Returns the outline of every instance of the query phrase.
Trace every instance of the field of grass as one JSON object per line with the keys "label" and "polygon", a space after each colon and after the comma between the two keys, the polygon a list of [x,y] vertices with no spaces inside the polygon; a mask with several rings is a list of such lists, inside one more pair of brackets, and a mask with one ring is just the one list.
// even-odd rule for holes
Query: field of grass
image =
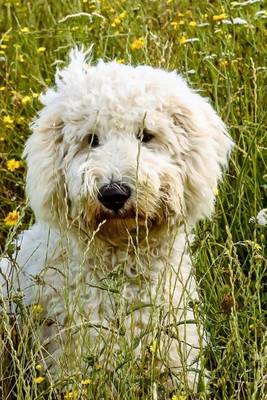
{"label": "field of grass", "polygon": [[[266,96],[266,69],[267,14],[261,1],[236,1],[134,0],[8,0],[0,4],[0,109],[0,205],[0,245],[4,254],[12,254],[14,237],[34,221],[24,195],[25,164],[21,157],[24,142],[30,133],[29,123],[40,107],[37,96],[52,84],[56,67],[63,65],[71,48],[76,44],[93,45],[93,57],[133,64],[147,64],[181,72],[193,87],[209,98],[227,125],[236,145],[231,158],[230,167],[219,189],[215,214],[212,220],[201,222],[198,226],[192,252],[198,280],[201,288],[202,302],[200,313],[206,316],[205,325],[210,337],[209,345],[202,353],[211,376],[210,388],[202,388],[198,395],[191,395],[179,387],[172,393],[162,388],[161,398],[176,400],[194,399],[253,400],[267,399],[267,339],[266,332],[267,288],[266,221],[257,214],[266,207],[267,175]],[[48,399],[153,399],[153,374],[146,370],[139,370],[129,362],[127,375],[119,372],[112,378],[95,363],[88,376],[65,381],[53,382],[42,370],[30,338],[38,317],[38,309],[33,309],[30,315],[21,310],[22,327],[18,328],[17,320],[1,302],[0,307],[0,396],[1,400]],[[18,294],[17,306],[20,310],[21,300]]]}

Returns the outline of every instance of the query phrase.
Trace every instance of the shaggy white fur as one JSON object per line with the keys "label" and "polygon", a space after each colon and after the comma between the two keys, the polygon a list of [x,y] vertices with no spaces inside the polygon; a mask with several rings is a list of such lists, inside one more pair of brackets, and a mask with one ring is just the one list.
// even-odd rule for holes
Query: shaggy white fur
{"label": "shaggy white fur", "polygon": [[[57,374],[59,362],[65,371],[79,371],[86,355],[93,354],[109,369],[122,362],[125,349],[138,360],[152,352],[154,363],[160,371],[168,370],[195,390],[198,377],[198,356],[204,335],[193,310],[197,305],[198,295],[188,250],[188,234],[199,219],[211,216],[214,204],[214,194],[232,145],[224,124],[207,101],[190,88],[178,74],[144,66],[135,67],[100,61],[94,66],[87,64],[88,54],[75,48],[71,53],[69,66],[56,73],[56,85],[45,93],[41,99],[44,106],[32,126],[33,134],[27,141],[24,153],[28,163],[27,192],[37,222],[20,236],[16,272],[9,262],[2,262],[2,272],[13,288],[23,290],[26,304],[37,303],[43,305],[45,318],[40,333],[44,347],[43,356],[51,372]],[[74,351],[78,357],[68,357]]]}

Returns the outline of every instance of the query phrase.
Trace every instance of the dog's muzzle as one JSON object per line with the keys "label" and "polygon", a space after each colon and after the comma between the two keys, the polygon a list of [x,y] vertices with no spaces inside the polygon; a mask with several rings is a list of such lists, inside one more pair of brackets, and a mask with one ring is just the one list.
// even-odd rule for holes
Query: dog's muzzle
{"label": "dog's muzzle", "polygon": [[129,198],[131,194],[131,188],[126,185],[121,183],[113,182],[112,183],[104,185],[99,189],[98,199],[107,209],[115,211],[115,212],[121,209]]}

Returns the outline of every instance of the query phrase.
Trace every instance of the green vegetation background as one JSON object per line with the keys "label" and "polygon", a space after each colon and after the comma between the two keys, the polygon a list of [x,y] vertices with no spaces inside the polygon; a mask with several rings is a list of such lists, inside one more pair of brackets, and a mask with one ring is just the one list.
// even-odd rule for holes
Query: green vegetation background
{"label": "green vegetation background", "polygon": [[[0,243],[4,253],[12,253],[12,237],[31,223],[33,218],[24,198],[25,164],[21,157],[24,142],[30,133],[29,124],[40,107],[38,95],[53,83],[55,70],[66,62],[69,50],[75,45],[84,43],[85,48],[93,44],[94,59],[102,58],[106,61],[115,59],[121,62],[134,64],[143,63],[181,72],[193,87],[209,98],[227,125],[236,144],[225,180],[220,186],[214,218],[199,225],[194,246],[194,258],[203,298],[203,312],[207,315],[206,326],[210,334],[210,344],[204,353],[211,372],[211,392],[204,388],[197,398],[226,399],[265,399],[267,374],[266,311],[267,304],[266,277],[266,225],[256,216],[265,207],[267,182],[266,157],[266,71],[267,14],[261,1],[230,2],[225,0],[197,1],[86,0],[45,0],[17,1],[9,0],[0,4],[1,37],[0,42],[0,205]],[[16,352],[10,351],[10,359],[0,358],[0,383],[3,399],[11,399],[19,384],[20,399],[51,398],[51,390],[41,382],[34,381],[28,376],[22,349],[18,345]],[[87,398],[115,398],[104,375],[98,374],[88,386]],[[3,338],[0,349],[4,352],[12,340],[12,321],[7,321],[2,328]],[[119,399],[153,398],[125,386],[122,386]],[[170,395],[175,399],[188,398],[181,393]],[[22,383],[23,367],[26,374]],[[10,376],[14,386],[8,384]]]}

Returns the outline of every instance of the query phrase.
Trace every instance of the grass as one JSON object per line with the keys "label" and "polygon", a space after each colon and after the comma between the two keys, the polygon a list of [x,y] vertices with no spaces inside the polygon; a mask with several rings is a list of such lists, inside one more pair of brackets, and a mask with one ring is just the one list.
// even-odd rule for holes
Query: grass
{"label": "grass", "polygon": [[[222,0],[196,2],[180,1],[116,0],[82,1],[10,0],[0,4],[0,23],[2,35],[0,41],[1,82],[0,87],[1,126],[0,137],[0,200],[1,204],[0,219],[1,236],[0,241],[4,254],[12,254],[14,248],[12,241],[16,234],[33,223],[33,216],[24,197],[24,179],[25,165],[21,157],[24,142],[30,133],[28,125],[39,108],[38,94],[52,84],[55,68],[65,62],[69,49],[77,44],[94,44],[94,57],[134,64],[141,63],[180,71],[195,88],[201,89],[202,94],[210,98],[214,106],[227,124],[236,145],[226,177],[219,190],[216,210],[212,221],[201,222],[198,226],[193,250],[196,273],[200,284],[203,305],[200,311],[205,316],[205,324],[210,336],[210,343],[202,353],[211,375],[211,389],[201,389],[196,399],[235,399],[262,400],[266,398],[267,356],[266,320],[267,294],[266,226],[260,224],[256,217],[266,202],[267,177],[266,166],[267,154],[265,126],[266,117],[264,81],[267,69],[264,63],[267,15],[262,2],[230,2]],[[130,360],[127,367],[127,373],[118,371],[116,377],[108,376],[88,354],[88,364],[94,365],[89,377],[83,377],[84,382],[69,381],[51,382],[38,367],[38,351],[31,342],[30,333],[37,329],[38,310],[21,311],[23,323],[19,329],[16,318],[10,316],[3,303],[1,309],[1,322],[0,395],[2,400],[13,399],[78,398],[75,390],[79,390],[81,398],[152,399],[154,373],[144,368],[141,372]],[[176,393],[162,392],[162,398],[185,399],[191,397],[178,388]],[[236,17],[246,20],[247,24],[234,24]],[[16,297],[17,308],[21,308],[21,299]],[[21,162],[17,164],[7,162],[14,159]],[[229,20],[230,24],[222,23],[223,18]],[[111,389],[117,385],[117,394]],[[58,388],[66,392],[61,396]],[[144,383],[138,384],[141,375]],[[9,212],[17,211],[12,217]]]}

